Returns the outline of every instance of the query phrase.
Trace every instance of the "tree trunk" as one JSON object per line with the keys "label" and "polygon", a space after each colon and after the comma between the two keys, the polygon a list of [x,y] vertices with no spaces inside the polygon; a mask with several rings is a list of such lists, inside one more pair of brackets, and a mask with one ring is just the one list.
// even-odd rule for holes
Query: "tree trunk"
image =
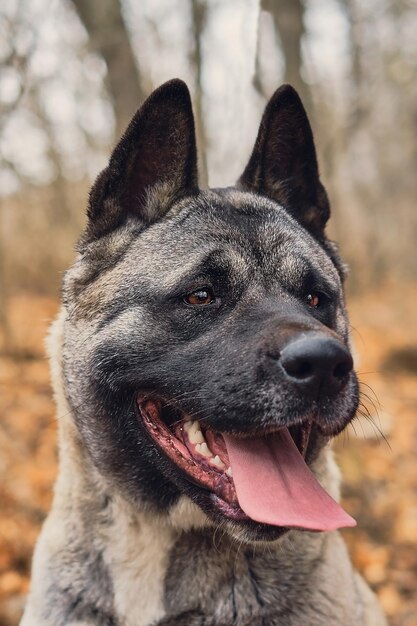
{"label": "tree trunk", "polygon": [[310,116],[313,114],[313,109],[311,95],[309,87],[302,77],[301,71],[302,63],[302,56],[301,45],[305,30],[303,19],[304,13],[304,7],[301,0],[262,0],[262,8],[270,13],[273,17],[275,28],[280,40],[285,62],[285,70],[284,81],[292,85],[298,92]]}
{"label": "tree trunk", "polygon": [[136,110],[145,98],[140,81],[139,72],[130,43],[128,33],[123,18],[119,0],[72,0],[77,12],[89,35],[92,48],[102,56],[107,66],[107,86],[109,94],[113,102],[116,121],[116,136],[119,137],[123,133]]}
{"label": "tree trunk", "polygon": [[206,13],[206,7],[201,0],[191,0],[192,20],[194,43],[193,53],[191,55],[191,62],[195,71],[195,94],[194,101],[196,128],[197,142],[199,150],[199,167],[200,183],[202,187],[208,187],[208,174],[206,154],[207,146],[207,139],[203,120],[202,101],[202,65],[201,38],[205,21]]}

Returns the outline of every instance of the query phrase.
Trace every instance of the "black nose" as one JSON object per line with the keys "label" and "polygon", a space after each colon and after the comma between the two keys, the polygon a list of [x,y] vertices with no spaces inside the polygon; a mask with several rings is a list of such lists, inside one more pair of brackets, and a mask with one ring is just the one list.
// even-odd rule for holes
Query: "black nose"
{"label": "black nose", "polygon": [[287,377],[300,388],[304,388],[306,392],[327,395],[333,395],[341,390],[348,380],[348,376],[353,367],[353,361],[350,353],[344,345],[335,339],[315,333],[312,337],[305,336],[290,343],[281,351],[280,363]]}

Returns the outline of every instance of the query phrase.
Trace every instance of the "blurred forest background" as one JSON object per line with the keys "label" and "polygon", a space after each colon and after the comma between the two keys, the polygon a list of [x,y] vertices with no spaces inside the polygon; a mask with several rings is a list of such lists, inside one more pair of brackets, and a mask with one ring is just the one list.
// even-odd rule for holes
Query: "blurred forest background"
{"label": "blurred forest background", "polygon": [[236,180],[248,159],[265,102],[281,82],[289,82],[298,90],[308,111],[316,137],[323,180],[330,194],[333,212],[329,234],[338,241],[350,265],[349,296],[358,369],[362,384],[362,416],[336,445],[345,476],[345,505],[358,518],[359,528],[345,533],[353,559],[380,597],[393,626],[417,626],[417,330],[417,207],[417,0],[140,0],[1,0],[0,15],[0,626],[16,626],[24,602],[34,542],[51,500],[51,487],[56,473],[55,420],[43,343],[47,327],[57,310],[60,278],[73,257],[73,246],[83,226],[88,188],[136,109],[153,88],[173,77],[184,78],[192,91],[196,116],[202,185],[226,185]]}

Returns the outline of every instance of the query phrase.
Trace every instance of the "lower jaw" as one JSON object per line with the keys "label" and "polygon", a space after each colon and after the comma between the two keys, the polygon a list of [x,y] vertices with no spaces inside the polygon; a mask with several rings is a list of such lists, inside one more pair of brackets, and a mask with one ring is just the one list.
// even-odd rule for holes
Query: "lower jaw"
{"label": "lower jaw", "polygon": [[229,535],[240,543],[249,544],[269,543],[279,540],[291,530],[291,528],[260,523],[253,520],[246,515],[239,506],[236,507],[224,501],[215,494],[210,494],[208,507],[201,506],[205,511],[207,516],[226,529]]}
{"label": "lower jaw", "polygon": [[224,516],[234,521],[239,522],[246,522],[251,521],[249,517],[245,514],[238,504],[233,504],[224,500],[215,493],[211,493],[210,498],[216,509],[220,511]]}

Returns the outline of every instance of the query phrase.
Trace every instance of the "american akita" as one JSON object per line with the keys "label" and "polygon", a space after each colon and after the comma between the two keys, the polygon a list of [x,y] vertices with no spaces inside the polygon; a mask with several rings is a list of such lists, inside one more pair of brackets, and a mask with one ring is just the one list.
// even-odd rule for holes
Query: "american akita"
{"label": "american akita", "polygon": [[339,475],[327,443],[353,419],[358,405],[358,385],[348,345],[348,324],[342,289],[344,266],[324,230],[329,214],[328,199],[319,178],[312,132],[300,99],[289,85],[279,88],[267,106],[249,164],[234,188],[199,190],[193,114],[186,84],[175,79],[156,90],[138,112],[91,190],[87,225],[74,266],[65,274],[63,309],[52,330],[50,348],[60,427],[60,470],[53,504],[35,551],[31,592],[21,626],[349,626],[386,624],[372,592],[353,569],[337,528],[355,524],[339,505]]}

